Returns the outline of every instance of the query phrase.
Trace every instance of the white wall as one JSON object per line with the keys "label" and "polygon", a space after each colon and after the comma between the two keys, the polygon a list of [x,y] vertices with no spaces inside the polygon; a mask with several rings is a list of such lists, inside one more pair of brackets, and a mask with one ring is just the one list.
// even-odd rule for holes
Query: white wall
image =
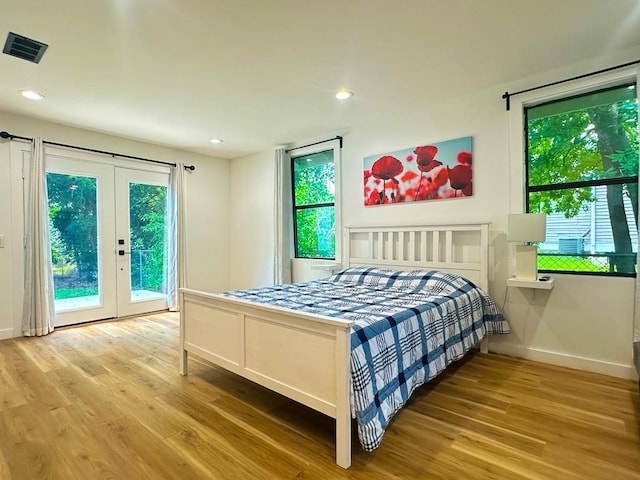
{"label": "white wall", "polygon": [[229,285],[233,289],[249,288],[273,284],[274,250],[274,178],[275,167],[273,152],[266,152],[239,159],[235,159],[231,162],[230,189],[230,260],[231,264]]}
{"label": "white wall", "polygon": [[634,279],[560,275],[554,275],[554,287],[552,291],[509,288],[507,307],[507,312],[513,333],[494,342],[494,347],[497,351],[541,361],[623,377],[634,378],[631,346],[633,330],[633,311]]}
{"label": "white wall", "polygon": [[[196,166],[196,170],[188,173],[186,180],[187,201],[187,287],[210,291],[220,291],[228,289],[229,269],[229,185],[229,161],[195,154],[70,127],[0,112],[0,128],[13,134],[27,137],[40,136],[46,140],[171,162],[182,161]],[[0,249],[0,339],[20,335],[20,320],[22,301],[21,267],[23,260],[22,237],[16,225],[22,225],[22,207],[14,199],[20,199],[22,186],[20,171],[11,171],[10,152],[10,141],[0,141],[0,234],[5,236],[5,247]]]}
{"label": "white wall", "polygon": [[[634,279],[555,275],[555,287],[550,293],[510,288],[507,296],[506,278],[513,274],[513,245],[507,244],[505,236],[507,214],[523,209],[522,177],[514,179],[512,171],[521,168],[522,156],[509,154],[510,135],[509,116],[500,97],[505,90],[512,91],[596,69],[592,61],[510,84],[464,94],[456,98],[428,104],[418,98],[410,105],[367,99],[373,106],[357,105],[362,111],[345,136],[342,154],[342,212],[344,225],[437,223],[491,221],[490,294],[502,305],[514,333],[491,342],[493,351],[630,378],[636,374],[632,366],[632,333]],[[469,135],[473,137],[474,197],[403,204],[363,207],[362,157]],[[273,212],[272,185],[265,184],[272,178],[273,152],[264,152],[244,159],[234,160],[231,165],[231,236],[234,242],[250,238],[268,243],[273,235]],[[272,264],[259,254],[252,254],[246,245],[238,243],[231,251],[232,286],[245,288],[267,283],[272,275]],[[259,185],[259,191],[252,196],[248,188],[240,189],[239,185]],[[615,64],[615,59],[607,58],[600,67]],[[300,139],[283,139],[294,143]]]}

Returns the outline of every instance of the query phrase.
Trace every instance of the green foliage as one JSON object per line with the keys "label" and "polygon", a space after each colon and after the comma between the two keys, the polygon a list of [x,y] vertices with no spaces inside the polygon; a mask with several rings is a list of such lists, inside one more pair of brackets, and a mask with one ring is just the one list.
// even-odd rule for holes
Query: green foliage
{"label": "green foliage", "polygon": [[538,259],[538,267],[540,270],[561,271],[574,271],[597,272],[608,272],[609,268],[607,264],[602,262],[598,263],[591,261],[587,258],[576,257],[572,256],[547,256],[543,254],[539,254]]}
{"label": "green foliage", "polygon": [[323,203],[330,203],[334,202],[335,180],[335,169],[333,163],[311,164],[308,166],[297,161],[294,170],[295,200],[296,206],[311,205]]}
{"label": "green foliage", "polygon": [[98,287],[88,287],[86,288],[56,288],[54,294],[54,298],[55,300],[88,296],[98,295]]}
{"label": "green foliage", "polygon": [[[82,297],[84,290],[97,288],[98,270],[98,249],[97,180],[93,177],[48,173],[47,178],[52,259],[56,275],[76,275],[75,283],[82,288],[68,289],[56,285],[56,298],[68,298],[73,295]],[[130,238],[132,286],[134,290],[143,288],[160,292],[165,291],[165,221],[167,204],[166,187],[146,184],[130,183]],[[73,293],[57,293],[63,290]]]}
{"label": "green foliage", "polygon": [[[558,213],[569,219],[589,209],[591,203],[596,201],[592,188],[599,180],[638,175],[638,113],[634,89],[626,86],[617,89],[605,90],[584,96],[538,106],[528,110],[527,134],[528,156],[528,187],[558,187],[550,190],[529,192],[529,212]],[[607,200],[612,232],[617,255],[610,258],[614,272],[635,272],[628,222],[621,195],[630,196],[637,222],[638,183],[620,181],[617,185],[607,185]],[[593,263],[585,260],[572,264],[562,270],[593,271]],[[583,182],[572,188],[565,188],[566,183]],[[544,260],[541,259],[540,269],[545,269]]]}
{"label": "green foliage", "polygon": [[335,258],[335,207],[326,207],[312,208],[296,211],[297,236],[297,256],[304,258]]}
{"label": "green foliage", "polygon": [[[547,185],[560,185],[571,182],[590,180],[598,176],[602,166],[593,127],[586,111],[579,111],[540,118],[529,122],[528,129],[528,170],[530,186]],[[533,192],[529,198],[530,211],[538,213],[546,213],[561,212],[568,218],[573,217],[586,207],[587,203],[595,200],[589,188],[569,189],[540,192]]]}
{"label": "green foliage", "polygon": [[97,198],[96,191],[97,183],[96,178],[54,173],[47,173],[47,188],[49,203],[50,232],[52,251],[52,258],[54,265],[64,265],[75,264],[79,275],[85,282],[94,283],[97,279],[98,260],[97,235]]}
{"label": "green foliage", "polygon": [[[528,164],[529,186],[554,185],[562,185],[566,183],[632,175],[637,175],[638,163],[637,106],[635,100],[627,100],[607,107],[614,110],[616,116],[619,120],[619,126],[629,141],[629,148],[607,156],[615,161],[615,168],[604,168],[600,141],[594,125],[594,112],[597,107],[563,113],[535,119],[528,122]],[[563,189],[541,192],[532,192],[529,197],[530,211],[545,213],[561,213],[567,218],[573,217],[586,208],[589,202],[595,201],[590,188]]]}
{"label": "green foliage", "polygon": [[130,216],[131,266],[131,281],[133,290],[142,289],[162,292],[166,291],[165,284],[165,225],[167,202],[166,187],[146,184],[130,183]]}
{"label": "green foliage", "polygon": [[[333,204],[335,200],[335,168],[332,151],[325,151],[305,157],[296,158],[293,162],[294,190],[295,207],[307,206],[311,208],[295,209],[295,222],[297,238],[296,251],[296,256],[306,258],[335,258],[335,208]],[[331,204],[315,207],[310,206],[319,204]]]}
{"label": "green foliage", "polygon": [[[638,174],[638,155],[637,144],[635,147],[631,147],[608,156],[619,166],[619,173],[623,176],[632,176]],[[630,137],[634,140],[634,135]],[[635,139],[637,143],[637,134]]]}

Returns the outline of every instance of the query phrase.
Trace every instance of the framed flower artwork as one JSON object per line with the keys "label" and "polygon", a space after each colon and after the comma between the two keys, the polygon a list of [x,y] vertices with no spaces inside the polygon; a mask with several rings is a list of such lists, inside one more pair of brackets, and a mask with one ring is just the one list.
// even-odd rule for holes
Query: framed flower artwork
{"label": "framed flower artwork", "polygon": [[469,197],[473,192],[473,170],[472,137],[469,136],[441,142],[416,146],[388,153],[364,157],[364,205],[366,206],[450,198]]}

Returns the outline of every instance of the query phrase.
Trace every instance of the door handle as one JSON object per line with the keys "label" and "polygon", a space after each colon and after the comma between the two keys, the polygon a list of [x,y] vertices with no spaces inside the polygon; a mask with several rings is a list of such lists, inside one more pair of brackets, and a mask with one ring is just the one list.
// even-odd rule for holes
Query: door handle
{"label": "door handle", "polygon": [[122,250],[118,250],[118,255],[120,256],[124,256],[126,254],[131,254],[131,252],[129,251]]}

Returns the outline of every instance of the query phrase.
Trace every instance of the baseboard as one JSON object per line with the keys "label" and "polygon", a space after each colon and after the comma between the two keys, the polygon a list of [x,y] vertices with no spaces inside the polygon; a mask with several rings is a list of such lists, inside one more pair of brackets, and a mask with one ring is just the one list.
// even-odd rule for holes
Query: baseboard
{"label": "baseboard", "polygon": [[490,351],[494,352],[565,367],[588,371],[625,379],[638,380],[638,375],[633,365],[625,365],[555,352],[532,348],[525,348],[519,345],[502,343],[498,345],[490,345]]}
{"label": "baseboard", "polygon": [[16,337],[15,336],[12,328],[8,328],[10,329],[1,329],[0,332],[0,340],[8,339]]}

